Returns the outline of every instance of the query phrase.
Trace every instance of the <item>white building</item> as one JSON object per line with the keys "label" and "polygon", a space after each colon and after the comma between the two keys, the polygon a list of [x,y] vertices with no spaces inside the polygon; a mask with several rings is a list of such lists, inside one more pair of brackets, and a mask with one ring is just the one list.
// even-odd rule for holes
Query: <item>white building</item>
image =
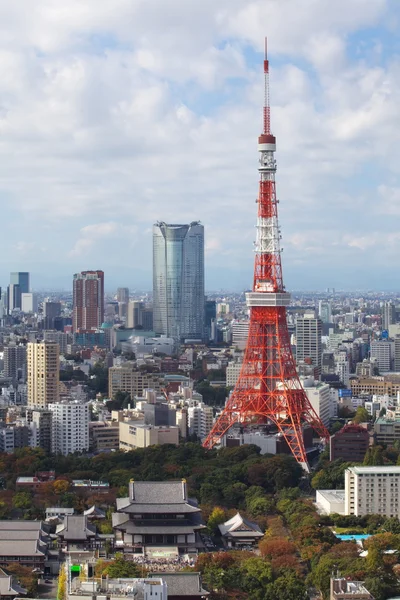
{"label": "white building", "polygon": [[188,409],[188,423],[189,435],[194,433],[201,439],[206,437],[211,430],[213,425],[213,408],[209,406],[204,403],[200,402],[195,406],[190,406]]}
{"label": "white building", "polygon": [[[155,338],[151,338],[140,336],[132,336],[129,341],[132,352],[137,356],[141,354],[162,353],[170,356],[174,354],[176,347],[175,339],[164,336]],[[124,350],[124,346],[122,343],[122,347]]]}
{"label": "white building", "polygon": [[240,350],[244,350],[246,348],[249,331],[250,322],[247,320],[245,321],[234,321],[232,324],[232,345]]}
{"label": "white building", "polygon": [[67,455],[76,452],[81,452],[88,451],[89,447],[89,406],[87,402],[71,401],[66,400],[64,401],[48,405],[48,409],[52,411],[52,428],[51,445],[52,453]]}
{"label": "white building", "polygon": [[346,351],[335,352],[335,372],[339,377],[341,382],[348,388],[350,381],[350,366],[348,358]]}
{"label": "white building", "polygon": [[313,365],[318,368],[319,375],[321,373],[322,361],[322,322],[315,312],[311,312],[309,313],[305,313],[303,317],[298,317],[296,320],[296,359],[297,363],[304,361],[306,362],[311,359]]}
{"label": "white building", "polygon": [[381,373],[388,372],[392,370],[392,360],[394,357],[395,343],[387,340],[376,340],[371,342],[370,353],[371,359],[376,359],[378,364],[379,372]]}
{"label": "white building", "polygon": [[400,467],[396,466],[379,466],[375,467],[351,467],[345,470],[345,514],[350,515],[361,516],[369,514],[379,514],[389,517],[400,517]]}
{"label": "white building", "polygon": [[330,406],[331,402],[330,397],[330,385],[316,381],[310,378],[301,378],[304,389],[311,405],[325,426],[329,427],[331,407]]}
{"label": "white building", "polygon": [[38,299],[36,294],[34,293],[21,293],[21,311],[25,313],[37,313],[38,309]]}

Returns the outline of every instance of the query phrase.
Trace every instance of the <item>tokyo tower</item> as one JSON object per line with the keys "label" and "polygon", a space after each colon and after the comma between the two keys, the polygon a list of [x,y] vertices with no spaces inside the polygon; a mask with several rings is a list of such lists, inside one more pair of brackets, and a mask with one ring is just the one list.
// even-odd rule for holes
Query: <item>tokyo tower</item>
{"label": "tokyo tower", "polygon": [[233,425],[259,422],[272,424],[284,437],[293,455],[305,470],[309,470],[303,438],[303,425],[307,422],[322,439],[329,440],[329,434],[311,405],[299,379],[291,349],[286,317],[286,308],[290,302],[290,294],[285,291],[282,274],[280,240],[275,178],[276,164],[274,153],[276,149],[276,140],[270,129],[269,76],[269,62],[267,56],[267,41],[265,40],[264,74],[265,90],[263,113],[263,131],[258,140],[260,182],[259,187],[257,226],[253,288],[252,292],[245,294],[250,313],[249,335],[240,374],[236,385],[223,411],[203,444],[207,448],[213,448]]}

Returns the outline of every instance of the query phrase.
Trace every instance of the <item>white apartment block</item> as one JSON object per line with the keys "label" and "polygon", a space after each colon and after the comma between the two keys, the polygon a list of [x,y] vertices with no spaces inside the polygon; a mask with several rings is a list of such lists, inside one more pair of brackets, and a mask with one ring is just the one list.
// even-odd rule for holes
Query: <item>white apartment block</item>
{"label": "white apartment block", "polygon": [[76,401],[70,401],[66,400],[58,403],[49,404],[48,409],[52,411],[52,420],[51,445],[52,453],[66,455],[76,452],[88,451],[89,447],[89,407],[88,403]]}
{"label": "white apartment block", "polygon": [[193,406],[188,408],[188,423],[189,435],[194,433],[201,439],[205,438],[211,430],[213,425],[213,408],[201,402],[197,406]]}
{"label": "white apartment block", "polygon": [[345,472],[345,514],[350,515],[361,516],[369,514],[379,514],[389,517],[400,517],[400,467],[396,466],[384,467],[386,466],[378,466],[376,467],[354,467],[348,468]]}
{"label": "white apartment block", "polygon": [[331,408],[330,385],[316,381],[310,378],[301,378],[304,390],[309,400],[311,405],[325,426],[329,427]]}

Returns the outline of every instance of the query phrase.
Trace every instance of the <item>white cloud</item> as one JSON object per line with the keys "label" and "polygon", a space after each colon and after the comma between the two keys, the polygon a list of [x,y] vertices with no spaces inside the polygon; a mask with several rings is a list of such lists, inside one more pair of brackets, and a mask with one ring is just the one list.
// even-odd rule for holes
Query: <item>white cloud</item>
{"label": "white cloud", "polygon": [[[334,251],[358,261],[359,250],[386,226],[367,215],[397,214],[399,164],[397,157],[400,133],[400,61],[385,55],[385,32],[371,40],[362,30],[386,20],[391,4],[382,0],[309,0],[300,6],[297,0],[204,0],[201,4],[186,1],[74,0],[63,5],[53,0],[24,1],[0,5],[0,147],[0,199],[7,237],[16,227],[28,243],[55,245],[65,272],[84,267],[85,256],[95,256],[99,264],[134,280],[136,270],[148,270],[142,277],[151,282],[151,223],[159,219],[182,221],[199,219],[205,224],[209,270],[227,268],[249,273],[238,285],[251,282],[257,181],[256,140],[261,123],[262,81],[262,55],[255,65],[249,45],[261,51],[266,32],[270,38],[272,122],[278,141],[278,186],[286,266],[296,259],[312,263],[316,254],[328,264]],[[139,252],[121,252],[121,244],[136,242]],[[349,50],[351,34],[357,34],[365,43]],[[364,59],[370,46],[375,62]]]}

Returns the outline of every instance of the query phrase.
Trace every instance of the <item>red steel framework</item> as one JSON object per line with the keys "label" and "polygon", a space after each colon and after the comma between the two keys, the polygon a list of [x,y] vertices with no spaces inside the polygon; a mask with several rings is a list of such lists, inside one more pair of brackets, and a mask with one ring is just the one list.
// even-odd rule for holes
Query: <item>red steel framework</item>
{"label": "red steel framework", "polygon": [[276,163],[274,156],[276,141],[270,130],[269,75],[269,62],[267,56],[267,40],[265,40],[264,76],[265,82],[265,94],[263,112],[263,131],[258,140],[260,182],[259,187],[256,248],[253,290],[245,296],[250,312],[249,334],[241,371],[237,383],[223,411],[203,444],[207,449],[215,446],[234,424],[245,424],[261,422],[274,424],[285,439],[294,457],[308,471],[308,464],[303,438],[303,424],[308,423],[321,439],[328,440],[330,435],[311,405],[299,379],[291,349],[286,317],[286,308],[290,302],[290,296],[283,285],[278,217],[275,179]]}

